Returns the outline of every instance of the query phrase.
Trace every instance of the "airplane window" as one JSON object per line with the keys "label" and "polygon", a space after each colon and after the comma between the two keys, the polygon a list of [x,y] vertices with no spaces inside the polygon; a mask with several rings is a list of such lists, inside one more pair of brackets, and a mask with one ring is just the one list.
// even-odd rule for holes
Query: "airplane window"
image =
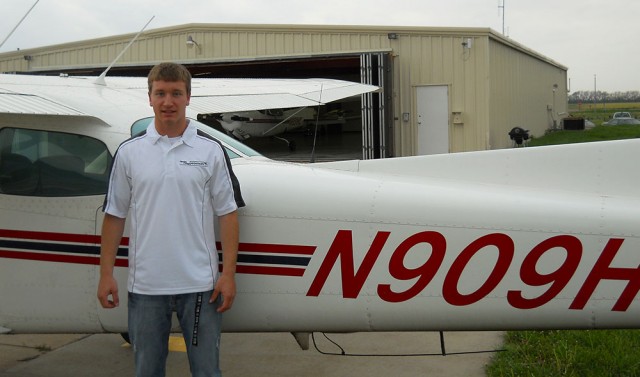
{"label": "airplane window", "polygon": [[134,122],[131,128],[131,135],[134,136],[145,130],[149,125],[153,119],[153,117],[148,117],[150,118],[144,118]]}
{"label": "airplane window", "polygon": [[[243,144],[239,141],[221,132],[216,130],[209,126],[193,119],[189,119],[189,121],[194,123],[197,127],[222,143],[230,159],[241,157],[241,155],[250,156],[261,156],[258,152]],[[140,119],[134,123],[131,128],[131,136],[135,135],[145,130],[153,120],[153,117]]]}
{"label": "airplane window", "polygon": [[99,195],[106,194],[112,158],[105,144],[98,140],[87,136],[67,133],[11,128],[2,128],[0,132],[0,194],[49,197],[61,197]]}

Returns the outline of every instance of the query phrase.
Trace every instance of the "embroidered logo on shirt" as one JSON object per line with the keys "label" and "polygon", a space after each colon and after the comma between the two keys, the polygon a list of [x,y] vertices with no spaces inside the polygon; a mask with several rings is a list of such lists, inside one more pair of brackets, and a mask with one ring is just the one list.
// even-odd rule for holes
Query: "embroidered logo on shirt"
{"label": "embroidered logo on shirt", "polygon": [[188,160],[180,160],[180,165],[191,166],[208,166],[208,164],[206,161]]}

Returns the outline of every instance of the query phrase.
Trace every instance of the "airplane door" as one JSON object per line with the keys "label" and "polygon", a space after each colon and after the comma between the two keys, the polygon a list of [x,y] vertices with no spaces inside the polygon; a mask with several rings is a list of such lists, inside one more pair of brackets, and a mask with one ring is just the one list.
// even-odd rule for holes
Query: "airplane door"
{"label": "airplane door", "polygon": [[444,85],[435,85],[433,86],[421,86],[416,88],[417,110],[417,155],[424,155],[449,153],[449,125],[448,116],[449,112],[448,103],[448,86]]}

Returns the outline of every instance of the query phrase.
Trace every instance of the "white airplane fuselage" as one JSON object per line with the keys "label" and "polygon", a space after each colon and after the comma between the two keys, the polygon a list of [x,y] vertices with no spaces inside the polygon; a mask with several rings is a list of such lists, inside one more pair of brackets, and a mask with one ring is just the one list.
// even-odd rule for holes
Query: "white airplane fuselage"
{"label": "white airplane fuselage", "polygon": [[[640,150],[640,140],[624,141],[375,160],[300,165],[273,161],[259,156],[247,156],[230,144],[226,145],[239,156],[231,160],[247,205],[240,210],[240,246],[237,273],[238,294],[232,310],[225,314],[224,330],[258,332],[479,330],[593,328],[640,328],[640,197],[637,189],[640,179],[633,165]],[[102,309],[96,298],[103,196],[40,197],[0,193],[0,326],[15,332],[126,332],[126,294],[118,309]],[[129,134],[130,124],[151,113],[143,93],[90,86],[73,88],[71,107],[89,115],[0,114],[0,142],[4,128],[23,128],[85,135],[103,141],[112,155]],[[122,292],[126,290],[127,260],[125,238],[115,272]],[[53,88],[46,96],[55,100]]]}

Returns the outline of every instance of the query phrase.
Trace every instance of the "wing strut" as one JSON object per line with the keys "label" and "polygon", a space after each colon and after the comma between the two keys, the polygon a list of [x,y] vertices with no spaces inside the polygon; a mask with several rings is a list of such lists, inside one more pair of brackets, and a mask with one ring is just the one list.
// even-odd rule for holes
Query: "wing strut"
{"label": "wing strut", "polygon": [[[314,133],[313,143],[310,160],[310,164],[315,162],[315,152],[317,136],[318,127],[319,111],[318,109],[316,116],[316,121]],[[323,86],[321,83],[319,98],[318,103],[322,103]]]}
{"label": "wing strut", "polygon": [[264,135],[268,133],[277,127],[286,122],[293,117],[299,113],[303,110],[307,108],[306,106],[304,107],[302,107],[289,116],[272,127],[268,130],[262,133]]}
{"label": "wing strut", "polygon": [[145,25],[128,44],[112,62],[102,73],[95,81],[96,84],[106,86],[106,82],[105,79],[106,75],[111,68],[121,57],[146,28],[156,16],[152,16],[151,18]]}
{"label": "wing strut", "polygon": [[4,40],[0,44],[0,49],[4,44],[10,37],[24,20],[32,10],[37,4],[39,1],[40,0],[36,0],[36,1],[32,6],[22,18],[18,23],[11,31]]}

